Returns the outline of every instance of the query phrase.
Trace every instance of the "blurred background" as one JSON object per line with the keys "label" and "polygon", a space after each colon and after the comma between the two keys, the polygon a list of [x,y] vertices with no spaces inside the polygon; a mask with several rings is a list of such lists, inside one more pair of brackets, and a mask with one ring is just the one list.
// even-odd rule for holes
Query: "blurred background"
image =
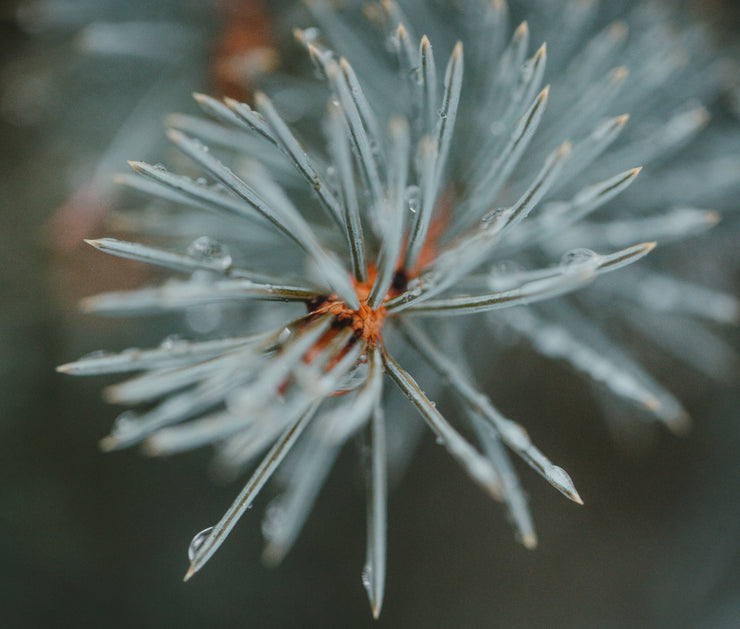
{"label": "blurred background", "polygon": [[[565,368],[539,359],[523,344],[506,349],[507,381],[490,382],[490,394],[504,413],[522,420],[541,449],[570,472],[586,504],[582,508],[568,502],[523,466],[519,466],[539,533],[540,547],[531,553],[516,543],[500,506],[489,502],[427,434],[406,475],[390,496],[388,581],[382,619],[372,622],[360,576],[365,550],[363,482],[352,447],[345,449],[295,547],[281,567],[270,571],[261,565],[260,516],[269,496],[262,496],[208,567],[188,584],[182,584],[192,534],[219,518],[239,486],[214,484],[207,476],[207,451],[158,461],[127,451],[103,455],[96,446],[117,413],[99,399],[103,379],[74,379],[55,373],[54,367],[95,349],[157,344],[172,326],[166,321],[139,323],[87,317],[77,312],[77,299],[97,291],[135,285],[144,279],[142,267],[100,255],[77,244],[82,237],[100,235],[100,210],[114,204],[110,175],[125,169],[124,158],[157,160],[163,150],[162,118],[170,110],[195,110],[187,103],[190,91],[230,90],[228,70],[214,71],[230,40],[213,38],[239,10],[228,3],[165,0],[158,2],[51,1],[0,4],[0,474],[0,623],[4,627],[297,627],[739,627],[740,619],[740,389],[736,373],[722,384],[655,354],[650,365],[683,400],[696,425],[684,439],[657,429],[629,447],[614,443],[585,382]],[[711,237],[725,252],[725,286],[740,294],[740,247],[736,225],[718,225]],[[285,3],[251,2],[245,14],[253,47],[270,47],[268,26]],[[734,0],[706,4],[726,48],[738,47],[738,10]],[[274,64],[270,54],[252,59],[256,80]],[[155,22],[161,29],[132,44],[130,35]],[[726,330],[734,347],[740,349],[740,335],[737,328]],[[110,26],[130,23],[131,32]]]}

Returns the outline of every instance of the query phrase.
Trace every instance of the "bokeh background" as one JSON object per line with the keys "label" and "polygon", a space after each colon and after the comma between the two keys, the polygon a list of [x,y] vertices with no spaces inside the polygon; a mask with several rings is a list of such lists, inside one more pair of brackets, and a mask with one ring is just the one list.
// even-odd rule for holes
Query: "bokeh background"
{"label": "bokeh background", "polygon": [[[53,367],[94,349],[156,344],[168,331],[171,322],[138,323],[86,317],[76,312],[76,300],[94,291],[134,285],[142,279],[142,268],[77,247],[78,236],[98,235],[97,209],[109,203],[108,174],[98,158],[113,145],[124,157],[153,159],[162,148],[161,119],[170,109],[184,109],[188,92],[213,86],[207,67],[218,22],[208,2],[110,3],[48,1],[37,5],[57,8],[55,22],[25,10],[19,25],[17,3],[0,4],[0,548],[0,625],[4,627],[677,627],[740,627],[740,390],[736,373],[722,384],[655,354],[650,365],[681,398],[696,421],[693,431],[682,439],[657,429],[628,444],[615,444],[587,385],[563,367],[539,359],[522,344],[505,350],[506,378],[491,378],[489,390],[503,412],[521,419],[543,451],[569,470],[586,504],[582,508],[568,502],[521,465],[541,543],[533,553],[516,544],[500,506],[489,502],[430,437],[423,440],[407,474],[390,495],[388,581],[382,618],[373,623],[360,580],[365,536],[363,482],[352,447],[347,448],[325,487],[298,543],[280,568],[269,570],[260,564],[262,496],[208,567],[188,584],[182,583],[191,535],[217,519],[232,499],[239,485],[219,485],[208,478],[206,451],[158,461],[127,451],[104,455],[96,448],[117,411],[99,401],[103,379],[74,379],[57,374]],[[168,54],[137,57],[129,52],[117,53],[79,35],[92,15],[103,21],[177,19],[185,36],[166,40]],[[715,246],[725,251],[724,285],[740,293],[740,250],[737,222],[715,229]],[[734,0],[711,5],[723,46],[738,49],[738,9]],[[71,197],[80,221],[60,232],[58,208],[69,207]],[[148,126],[131,126],[129,114],[145,100]],[[740,333],[726,330],[735,348],[740,348]]]}

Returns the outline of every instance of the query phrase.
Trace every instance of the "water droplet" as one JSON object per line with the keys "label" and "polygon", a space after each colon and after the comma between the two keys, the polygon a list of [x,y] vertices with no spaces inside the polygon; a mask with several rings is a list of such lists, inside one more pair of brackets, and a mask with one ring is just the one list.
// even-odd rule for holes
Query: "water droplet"
{"label": "water droplet", "polygon": [[489,228],[500,221],[506,216],[508,215],[508,208],[497,208],[487,213],[481,220],[480,223],[480,229],[485,229]]}
{"label": "water droplet", "polygon": [[445,109],[440,109],[438,112],[439,117],[442,119],[446,119],[448,114],[447,110]]}
{"label": "water droplet", "polygon": [[492,276],[510,275],[522,272],[524,270],[521,264],[512,260],[504,260],[499,262],[492,268],[491,273]]}
{"label": "water droplet", "polygon": [[522,266],[516,262],[511,260],[505,260],[496,264],[489,273],[488,286],[491,290],[497,291],[502,290],[507,290],[517,283],[518,277],[524,270]]}
{"label": "water droplet", "polygon": [[[191,285],[202,284],[212,284],[214,280],[214,276],[212,271],[201,269],[197,269],[191,274],[190,281]],[[173,286],[177,286],[177,281],[173,281]]]}
{"label": "water droplet", "polygon": [[223,308],[221,304],[214,303],[190,307],[186,311],[185,315],[188,326],[194,331],[200,334],[205,334],[213,331],[221,324],[223,317]]}
{"label": "water droplet", "polygon": [[287,327],[285,327],[280,333],[278,337],[278,343],[282,344],[286,342],[292,335],[293,334],[291,329]]}
{"label": "water droplet", "polygon": [[524,64],[521,71],[521,75],[520,79],[521,83],[525,83],[529,82],[534,72],[534,63],[530,62]]}
{"label": "water droplet", "polygon": [[372,582],[372,568],[367,564],[363,569],[361,574],[361,578],[363,586],[368,593],[371,594]]}
{"label": "water droplet", "polygon": [[420,206],[421,198],[421,192],[419,186],[411,185],[406,188],[405,195],[406,202],[410,211],[415,214],[419,210]]}
{"label": "water droplet", "polygon": [[423,81],[423,76],[421,72],[421,69],[418,65],[409,71],[409,75],[412,81],[417,85],[421,85]]}
{"label": "water droplet", "polygon": [[566,271],[571,271],[575,272],[589,268],[594,268],[598,265],[599,255],[590,249],[580,248],[566,252],[562,257],[560,261],[560,266]]}
{"label": "water droplet", "polygon": [[313,43],[317,41],[320,37],[320,32],[318,28],[314,27],[310,27],[303,30],[302,32],[304,40],[308,43]]}
{"label": "water droplet", "polygon": [[136,412],[129,410],[122,412],[115,420],[111,432],[116,438],[126,434],[127,432],[131,432],[135,427],[137,422],[136,419]]}
{"label": "water droplet", "polygon": [[281,535],[285,522],[285,512],[281,504],[280,496],[271,501],[266,510],[261,525],[263,536],[268,540],[272,540]]}
{"label": "water droplet", "polygon": [[157,163],[153,165],[153,169],[162,172],[166,172],[167,170],[166,166],[162,163]]}
{"label": "water droplet", "polygon": [[363,355],[358,361],[356,365],[341,379],[336,388],[343,391],[350,391],[355,389],[359,386],[366,382],[367,376],[367,356]]}
{"label": "water droplet", "polygon": [[207,183],[207,179],[204,177],[200,177],[195,180],[196,185],[201,186],[205,186]]}
{"label": "water droplet", "polygon": [[495,136],[499,136],[503,134],[506,130],[506,126],[500,121],[494,121],[490,126],[491,134]]}
{"label": "water droplet", "polygon": [[333,166],[328,166],[326,169],[326,175],[327,183],[331,186],[336,189],[338,180],[337,175],[337,169]]}
{"label": "water droplet", "polygon": [[99,359],[111,354],[105,350],[97,350],[86,354],[79,359],[80,361],[84,360]]}
{"label": "water droplet", "polygon": [[173,349],[178,345],[186,342],[184,338],[180,335],[176,334],[171,334],[173,335],[169,335],[162,340],[159,346],[160,349]]}
{"label": "water droplet", "polygon": [[207,153],[210,151],[209,147],[199,140],[196,139],[192,140],[192,141],[196,148],[200,149],[202,152]]}
{"label": "water droplet", "polygon": [[216,267],[221,270],[226,270],[232,265],[232,259],[228,247],[217,241],[207,236],[202,236],[193,241],[189,246],[187,250],[188,255],[198,260],[209,264]]}
{"label": "water droplet", "polygon": [[209,527],[199,532],[199,533],[194,536],[189,546],[188,553],[189,560],[193,561],[198,551],[206,540],[210,534],[214,527]]}

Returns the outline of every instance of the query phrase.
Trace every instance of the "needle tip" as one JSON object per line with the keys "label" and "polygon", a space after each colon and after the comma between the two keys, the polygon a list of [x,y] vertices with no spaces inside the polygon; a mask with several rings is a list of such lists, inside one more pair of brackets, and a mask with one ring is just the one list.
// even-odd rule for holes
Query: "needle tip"
{"label": "needle tip", "polygon": [[183,579],[183,582],[187,582],[195,573],[195,570],[192,564],[187,571]]}

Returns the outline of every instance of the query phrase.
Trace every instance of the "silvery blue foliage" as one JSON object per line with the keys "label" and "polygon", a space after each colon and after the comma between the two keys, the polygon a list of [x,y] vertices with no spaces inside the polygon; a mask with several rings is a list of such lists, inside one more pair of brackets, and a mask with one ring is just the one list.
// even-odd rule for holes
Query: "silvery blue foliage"
{"label": "silvery blue foliage", "polygon": [[[543,355],[565,361],[611,394],[635,404],[643,414],[681,432],[690,421],[680,402],[610,337],[614,315],[660,339],[673,352],[711,373],[736,362],[736,354],[703,324],[736,322],[740,309],[734,296],[680,278],[643,258],[659,243],[685,240],[714,226],[720,214],[697,205],[712,195],[718,203],[738,186],[738,156],[730,152],[703,156],[698,168],[681,152],[708,124],[708,111],[694,99],[712,100],[723,83],[728,64],[704,53],[702,28],[672,24],[661,7],[639,4],[622,12],[583,0],[508,7],[504,2],[350,2],[339,11],[329,1],[313,0],[305,4],[316,26],[294,32],[323,90],[308,78],[291,84],[290,93],[256,94],[253,105],[195,95],[206,117],[171,115],[168,138],[196,167],[193,176],[173,173],[161,165],[131,162],[135,174],[119,176],[119,182],[163,202],[156,209],[132,216],[130,223],[163,239],[163,246],[104,238],[88,241],[101,251],[173,270],[177,275],[158,286],[94,296],[84,301],[85,310],[104,315],[136,315],[181,310],[206,338],[190,341],[170,337],[158,348],[91,355],[59,368],[70,375],[142,372],[105,390],[109,400],[143,408],[123,413],[101,445],[110,450],[140,443],[152,454],[169,454],[212,444],[219,469],[236,475],[267,451],[223,519],[192,539],[188,577],[203,568],[288,454],[281,492],[268,509],[263,528],[268,562],[278,562],[291,547],[339,450],[353,435],[364,432],[368,445],[367,562],[363,578],[375,617],[381,612],[385,575],[387,468],[407,455],[417,431],[388,399],[388,388],[398,388],[465,472],[491,496],[504,503],[521,543],[534,548],[537,539],[525,497],[508,456],[516,454],[570,500],[582,502],[569,475],[536,447],[519,424],[501,414],[476,381],[479,347],[495,343],[487,329],[502,326],[524,337]],[[434,403],[446,391],[460,403],[455,417],[444,417]],[[237,312],[244,329],[225,335],[224,312]],[[519,11],[530,20],[516,25]]]}

